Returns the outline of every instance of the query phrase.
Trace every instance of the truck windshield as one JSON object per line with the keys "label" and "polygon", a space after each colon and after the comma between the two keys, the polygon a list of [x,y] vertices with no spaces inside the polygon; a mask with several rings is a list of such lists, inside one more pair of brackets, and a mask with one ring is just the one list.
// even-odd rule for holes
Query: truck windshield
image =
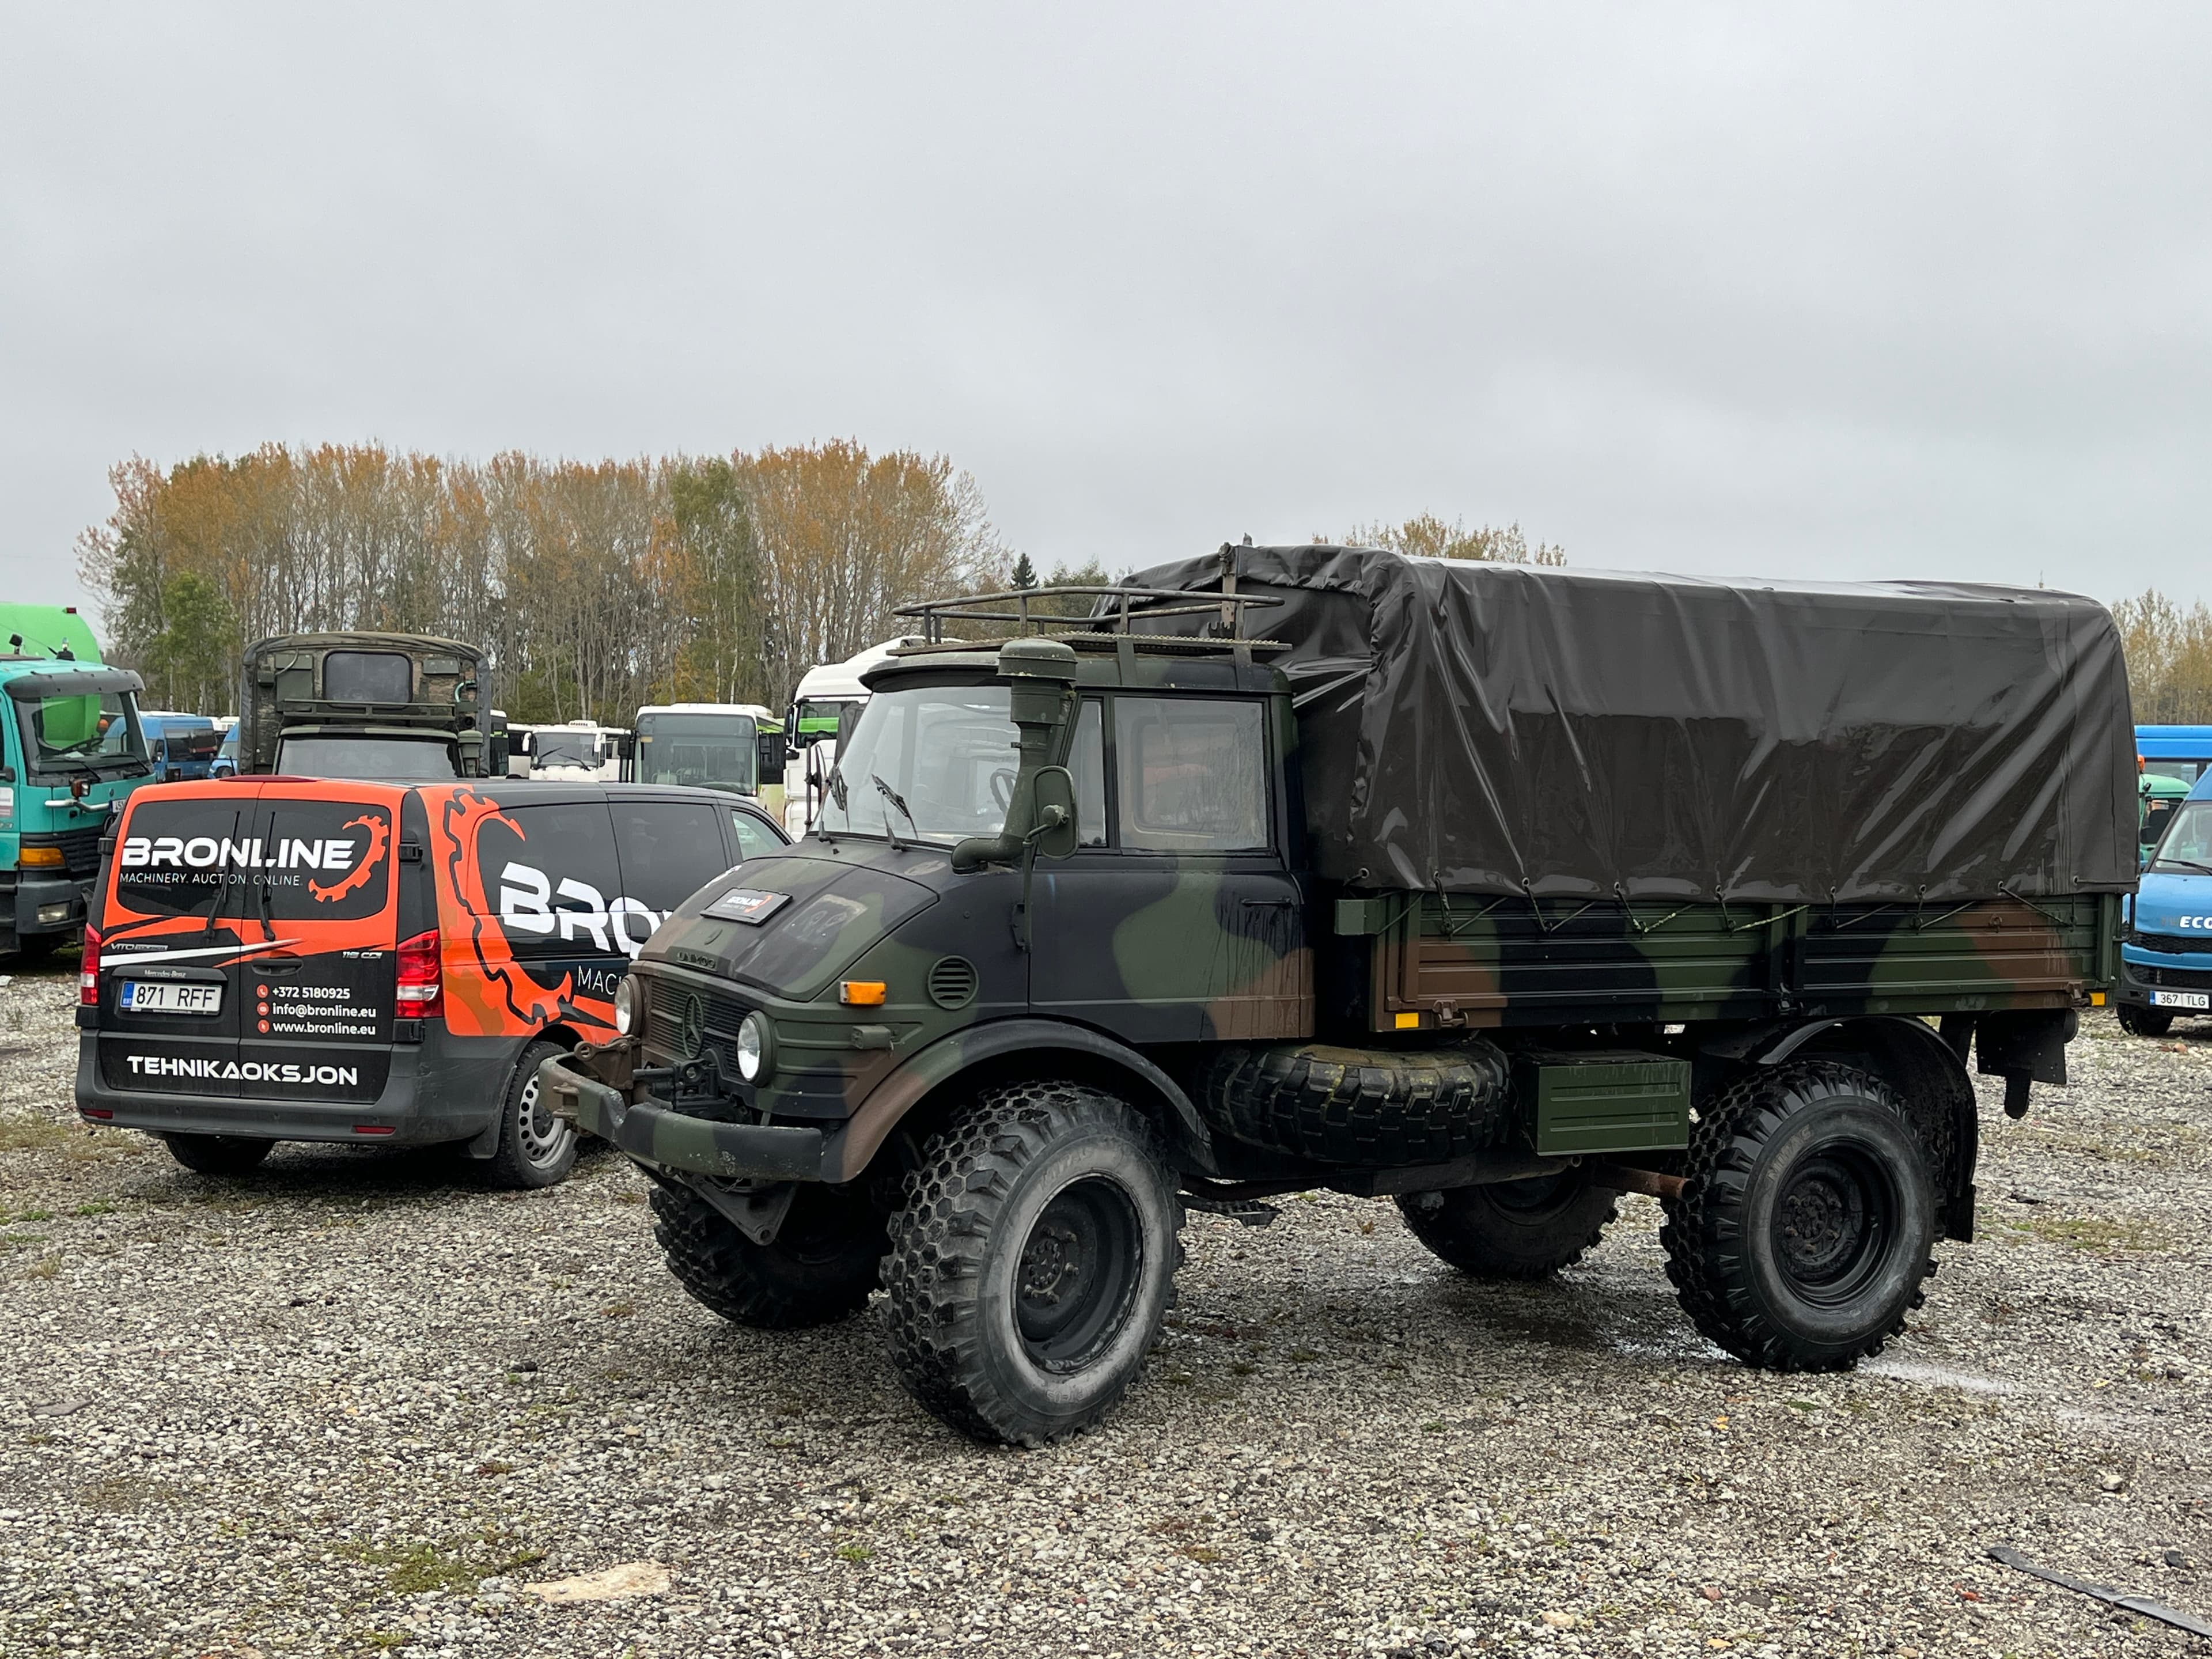
{"label": "truck windshield", "polygon": [[362,735],[313,735],[283,738],[277,753],[276,771],[291,775],[372,781],[452,779],[459,775],[452,746],[444,740]]}
{"label": "truck windshield", "polygon": [[756,720],[748,715],[703,714],[640,714],[637,724],[637,775],[641,782],[715,787],[750,793],[757,792],[758,736]]}
{"label": "truck windshield", "polygon": [[948,844],[969,836],[994,835],[1003,828],[1018,767],[1017,729],[1011,720],[1010,689],[1002,684],[903,689],[875,694],[863,708],[823,806],[821,824],[830,832],[884,836],[887,829],[900,838]]}
{"label": "truck windshield", "polygon": [[149,769],[148,752],[132,696],[127,692],[58,696],[14,701],[24,750],[33,775],[52,775],[105,771],[143,771]]}
{"label": "truck windshield", "polygon": [[2186,800],[2172,815],[2171,824],[2149,863],[2148,869],[2179,873],[2200,874],[2212,873],[2212,799]]}

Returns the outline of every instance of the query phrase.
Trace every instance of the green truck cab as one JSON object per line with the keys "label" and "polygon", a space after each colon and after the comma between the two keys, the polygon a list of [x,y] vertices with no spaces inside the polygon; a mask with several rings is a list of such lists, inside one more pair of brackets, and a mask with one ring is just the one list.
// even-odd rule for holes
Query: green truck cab
{"label": "green truck cab", "polygon": [[1479,1278],[1538,1279],[1574,1262],[1632,1191],[1665,1204],[1669,1271],[1691,1322],[1747,1363],[1782,1370],[1841,1368],[1879,1350],[1919,1297],[1937,1238],[1972,1238],[1979,1123],[1968,1065],[2003,1079],[2008,1111],[2065,1077],[2065,1044],[2112,979],[2118,906],[2135,873],[2132,760],[2117,638],[2100,608],[2063,596],[1906,586],[1783,591],[1404,559],[1370,550],[1243,548],[1141,574],[1049,637],[957,639],[1024,625],[1004,594],[920,607],[924,640],[872,669],[813,835],[695,894],[655,935],[623,985],[614,1041],[547,1062],[545,1096],[647,1172],[667,1266],[690,1294],[741,1324],[800,1327],[855,1313],[881,1284],[890,1353],[908,1391],[947,1423],[979,1437],[1036,1444],[1095,1423],[1129,1387],[1169,1306],[1187,1209],[1268,1222],[1271,1196],[1319,1188],[1395,1200],[1413,1234],[1446,1263]]}
{"label": "green truck cab", "polygon": [[92,632],[74,611],[53,606],[0,605],[0,955],[42,955],[76,936],[87,919],[87,902],[99,867],[100,838],[123,802],[152,773],[136,706],[143,683],[134,672],[102,665]]}
{"label": "green truck cab", "polygon": [[495,720],[480,649],[459,641],[420,635],[373,632],[332,632],[273,637],[253,642],[245,651],[237,768],[239,773],[386,781],[422,781],[504,775],[504,720]]}

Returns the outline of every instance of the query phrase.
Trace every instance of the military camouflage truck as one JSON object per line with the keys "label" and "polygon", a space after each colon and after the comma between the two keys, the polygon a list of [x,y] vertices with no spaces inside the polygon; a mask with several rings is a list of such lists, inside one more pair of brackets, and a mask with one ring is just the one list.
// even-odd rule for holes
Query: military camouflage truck
{"label": "military camouflage truck", "polygon": [[1979,1121],[1968,1066],[1999,1079],[2016,1117],[2037,1084],[2063,1084],[2067,1042],[2114,975],[2118,906],[2134,880],[2134,765],[2125,681],[2112,620],[2094,602],[2049,592],[1923,584],[1785,587],[1408,559],[1366,549],[1242,547],[1088,591],[1090,619],[1024,618],[1035,592],[920,606],[923,639],[876,668],[813,834],[702,889],[652,938],[617,995],[617,1041],[548,1062],[546,1094],[647,1172],[666,1264],[690,1294],[740,1324],[801,1327],[854,1314],[881,1284],[890,1352],[908,1389],[968,1434],[1035,1444],[1094,1423],[1128,1388],[1171,1300],[1186,1210],[1267,1222],[1269,1197],[1314,1188],[1394,1199],[1418,1241],[1477,1278],[1538,1279],[1576,1261],[1632,1192],[1661,1200],[1670,1276],[1693,1326],[1747,1364],[1784,1370],[1840,1368],[1878,1350],[1920,1299],[1937,1238],[1972,1239]]}
{"label": "military camouflage truck", "polygon": [[492,775],[494,713],[480,650],[458,641],[409,634],[347,632],[289,635],[257,641],[244,653],[240,750],[241,772],[361,779],[421,781]]}

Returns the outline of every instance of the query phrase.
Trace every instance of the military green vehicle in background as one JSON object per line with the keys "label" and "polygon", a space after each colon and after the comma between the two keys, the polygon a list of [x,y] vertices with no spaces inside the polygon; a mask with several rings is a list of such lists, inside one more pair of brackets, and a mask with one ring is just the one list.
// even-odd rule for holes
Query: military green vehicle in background
{"label": "military green vehicle in background", "polygon": [[244,653],[238,769],[245,773],[377,780],[416,780],[504,775],[504,716],[495,719],[480,650],[461,641],[426,635],[369,632],[331,632],[282,636],[255,641]]}
{"label": "military green vehicle in background", "polygon": [[2136,878],[2135,763],[2118,637],[2094,602],[2045,592],[1928,584],[1782,587],[1415,559],[1364,549],[1244,547],[1089,590],[1089,621],[1034,616],[1035,591],[917,607],[925,638],[874,669],[812,836],[702,889],[656,933],[619,991],[617,1042],[547,1062],[549,1097],[647,1170],[668,1267],[698,1301],[741,1324],[799,1327],[857,1312],[880,1282],[896,1369],[922,1404],[968,1434],[1034,1444],[1092,1424],[1130,1384],[1170,1304],[1187,1208],[1265,1222],[1267,1197],[1312,1188],[1394,1198],[1417,1239],[1475,1277],[1540,1279],[1576,1261],[1632,1191],[1661,1199],[1670,1277],[1695,1328],[1746,1363],[1786,1370],[1844,1367],[1879,1349],[1919,1301],[1936,1238],[1972,1238],[1979,1122],[1969,1060],[2024,1115],[2033,1084],[2063,1084],[2067,1042],[2114,975],[2118,905]]}

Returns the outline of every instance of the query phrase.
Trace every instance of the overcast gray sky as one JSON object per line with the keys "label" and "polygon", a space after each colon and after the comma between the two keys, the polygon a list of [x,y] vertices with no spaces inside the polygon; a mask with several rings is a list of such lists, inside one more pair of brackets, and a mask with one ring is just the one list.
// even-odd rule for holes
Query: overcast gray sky
{"label": "overcast gray sky", "polygon": [[1038,559],[1133,563],[1427,512],[1522,526],[1583,565],[1820,577],[1932,575],[2212,598],[2212,9],[2194,6],[1201,6],[357,7],[0,8],[0,594],[73,600],[72,538],[106,511],[109,465],[283,441],[367,441],[477,457],[510,446],[574,456],[715,450],[842,436],[948,453],[977,477],[1003,534]]}

